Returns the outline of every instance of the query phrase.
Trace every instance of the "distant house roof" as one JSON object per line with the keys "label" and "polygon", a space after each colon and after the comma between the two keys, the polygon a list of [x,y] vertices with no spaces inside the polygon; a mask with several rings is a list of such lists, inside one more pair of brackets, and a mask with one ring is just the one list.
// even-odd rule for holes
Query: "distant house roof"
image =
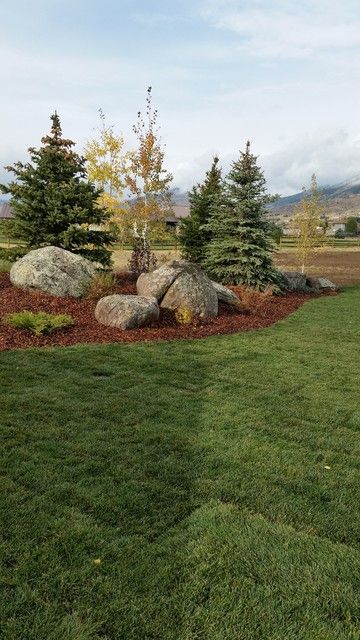
{"label": "distant house roof", "polygon": [[190,210],[188,206],[182,205],[173,205],[172,207],[173,215],[169,216],[165,219],[166,222],[171,223],[176,223],[181,219],[186,217],[189,216]]}
{"label": "distant house roof", "polygon": [[184,218],[188,216],[190,212],[189,206],[181,205],[175,205],[173,206],[174,216],[177,218]]}
{"label": "distant house roof", "polygon": [[3,203],[1,204],[0,205],[0,219],[9,219],[14,217],[14,216],[8,203]]}

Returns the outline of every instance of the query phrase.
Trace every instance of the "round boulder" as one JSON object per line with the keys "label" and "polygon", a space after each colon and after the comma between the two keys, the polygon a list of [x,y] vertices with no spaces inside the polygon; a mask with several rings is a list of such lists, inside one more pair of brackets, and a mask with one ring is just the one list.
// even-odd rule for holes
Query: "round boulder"
{"label": "round boulder", "polygon": [[171,285],[177,277],[182,271],[187,262],[179,260],[179,261],[174,260],[166,263],[153,271],[149,273],[144,273],[139,276],[136,286],[138,295],[149,297],[155,297],[160,302]]}
{"label": "round boulder", "polygon": [[95,317],[98,322],[105,325],[122,329],[129,329],[147,326],[159,319],[159,307],[156,299],[139,296],[114,294],[100,299],[97,304],[95,310]]}
{"label": "round boulder", "polygon": [[175,310],[181,308],[188,308],[194,315],[202,317],[216,317],[218,313],[218,296],[211,281],[197,265],[183,262],[181,271],[170,286],[161,301],[160,307]]}
{"label": "round boulder", "polygon": [[307,280],[306,275],[300,272],[292,271],[282,272],[284,283],[284,287],[287,291],[294,292],[303,292],[307,291]]}
{"label": "round boulder", "polygon": [[76,298],[83,296],[96,272],[96,267],[92,262],[71,252],[55,246],[49,246],[31,251],[14,263],[10,271],[10,280],[14,286],[25,289],[44,292],[59,297],[71,296]]}
{"label": "round boulder", "polygon": [[150,273],[140,275],[137,281],[137,291],[139,295],[155,297],[162,308],[174,310],[181,308],[187,308],[195,315],[202,317],[215,317],[218,313],[218,295],[211,281],[205,274],[198,265],[182,260],[172,260]]}

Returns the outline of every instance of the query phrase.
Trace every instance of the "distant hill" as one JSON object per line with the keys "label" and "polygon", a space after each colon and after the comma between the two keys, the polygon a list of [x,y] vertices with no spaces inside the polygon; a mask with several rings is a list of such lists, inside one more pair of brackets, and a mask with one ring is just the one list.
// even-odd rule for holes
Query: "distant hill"
{"label": "distant hill", "polygon": [[[360,174],[351,179],[334,185],[328,185],[320,188],[327,202],[328,212],[329,217],[347,217],[352,215],[356,216],[360,216]],[[303,197],[303,191],[289,196],[281,197],[269,207],[269,212],[272,217],[281,218],[293,217],[295,205],[300,202]],[[188,193],[178,188],[171,189],[173,204],[182,207],[189,207]],[[0,205],[4,204],[9,201],[7,197],[0,196]]]}
{"label": "distant hill", "polygon": [[[360,216],[360,174],[350,179],[337,184],[320,187],[320,190],[326,199],[329,217],[347,217],[352,215],[356,216]],[[300,202],[304,195],[302,191],[289,196],[282,197],[269,207],[269,211],[270,215],[280,218],[285,217],[293,217],[295,205]],[[188,206],[188,193],[182,191],[178,188],[172,190],[173,201],[175,205]]]}
{"label": "distant hill", "polygon": [[[360,174],[351,179],[334,185],[329,185],[319,188],[326,201],[329,217],[336,217],[356,215],[360,215]],[[303,197],[303,191],[290,196],[282,197],[271,206],[270,211],[275,216],[291,217],[293,215],[295,206],[300,202]]]}
{"label": "distant hill", "polygon": [[171,190],[172,198],[173,202],[177,205],[188,206],[188,192],[184,192],[182,191],[178,188],[174,188]]}

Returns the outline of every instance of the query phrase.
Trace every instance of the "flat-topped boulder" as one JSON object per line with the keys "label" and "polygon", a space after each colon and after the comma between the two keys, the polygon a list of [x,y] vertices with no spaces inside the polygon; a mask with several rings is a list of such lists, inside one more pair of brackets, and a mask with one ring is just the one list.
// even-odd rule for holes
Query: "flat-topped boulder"
{"label": "flat-topped boulder", "polygon": [[148,274],[141,275],[137,282],[137,290],[139,295],[155,296],[161,307],[172,310],[176,310],[180,308],[188,308],[194,316],[205,317],[215,317],[218,313],[218,296],[211,281],[198,265],[182,260],[175,260],[169,262]]}
{"label": "flat-topped boulder", "polygon": [[77,298],[83,296],[96,272],[96,267],[92,262],[81,256],[55,246],[48,246],[31,251],[14,263],[10,271],[10,280],[14,286],[28,290],[40,291],[59,297],[71,296]]}
{"label": "flat-topped boulder", "polygon": [[141,296],[113,294],[100,299],[97,304],[95,310],[95,317],[98,322],[105,325],[125,330],[139,327],[148,326],[157,321],[159,317],[159,307],[157,301],[154,297],[150,298]]}
{"label": "flat-topped boulder", "polygon": [[337,285],[333,283],[333,282],[326,278],[320,277],[308,277],[306,281],[308,286],[313,290],[322,291],[337,291],[338,289]]}

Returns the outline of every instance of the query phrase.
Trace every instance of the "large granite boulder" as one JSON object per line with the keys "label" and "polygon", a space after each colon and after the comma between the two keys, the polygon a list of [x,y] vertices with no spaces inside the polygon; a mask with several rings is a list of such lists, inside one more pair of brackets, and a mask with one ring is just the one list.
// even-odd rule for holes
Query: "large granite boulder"
{"label": "large granite boulder", "polygon": [[175,261],[169,261],[153,271],[149,273],[144,273],[140,275],[137,281],[137,293],[142,296],[149,297],[155,297],[160,302],[169,288],[176,278],[182,271],[184,267],[187,263],[184,261],[178,260],[180,261],[173,260]]}
{"label": "large granite boulder", "polygon": [[308,290],[307,281],[306,275],[300,272],[292,271],[285,271],[287,272],[282,272],[284,287],[287,291],[294,292],[304,292]]}
{"label": "large granite boulder", "polygon": [[205,274],[198,265],[181,260],[175,260],[167,263],[150,273],[141,275],[137,282],[137,291],[139,295],[154,296],[163,308],[174,310],[181,308],[188,308],[194,315],[202,317],[216,317],[218,312],[218,297],[211,281]]}
{"label": "large granite boulder", "polygon": [[96,273],[96,267],[92,262],[80,256],[58,247],[50,246],[30,251],[30,252],[13,264],[10,273],[10,279],[13,285],[24,289],[44,292],[52,295],[61,297],[65,296],[80,297],[85,293],[92,279]]}
{"label": "large granite boulder", "polygon": [[195,316],[204,317],[216,317],[218,313],[218,297],[210,279],[205,275],[199,267],[191,263],[187,263],[171,285],[167,291],[160,304],[162,308],[174,310],[181,308],[188,308]]}
{"label": "large granite boulder", "polygon": [[309,288],[315,291],[320,291],[318,292],[327,291],[337,291],[338,289],[337,285],[332,282],[326,278],[320,277],[308,277],[306,281]]}
{"label": "large granite boulder", "polygon": [[[205,274],[198,265],[193,264],[182,260],[177,261],[172,261],[155,270],[152,274],[148,274],[146,281],[147,290],[148,294],[155,295],[163,308],[174,310],[181,308],[188,308],[195,316],[206,317],[213,317],[217,316],[218,310],[218,298],[210,279]],[[139,287],[138,291],[141,291],[145,280],[140,278]]]}
{"label": "large granite boulder", "polygon": [[133,295],[121,295],[115,294],[100,299],[97,304],[95,310],[95,317],[98,322],[105,325],[122,329],[128,329],[137,328],[150,325],[153,322],[157,321],[159,317],[159,307],[156,299]]}

